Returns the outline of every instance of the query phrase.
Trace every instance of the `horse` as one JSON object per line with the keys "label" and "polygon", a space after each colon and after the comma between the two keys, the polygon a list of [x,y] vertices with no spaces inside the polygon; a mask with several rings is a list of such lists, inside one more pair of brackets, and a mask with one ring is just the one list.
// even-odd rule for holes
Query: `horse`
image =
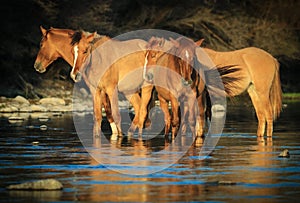
{"label": "horse", "polygon": [[[133,133],[138,126],[140,132],[142,131],[143,125],[138,125],[137,127],[140,106],[140,100],[139,91],[142,97],[147,93],[151,98],[151,92],[152,88],[150,84],[142,77],[143,73],[143,68],[145,60],[145,49],[147,42],[140,39],[135,39],[123,41],[112,39],[103,43],[92,45],[95,47],[93,52],[86,51],[91,49],[91,45],[87,39],[91,36],[83,36],[87,40],[78,40],[78,58],[72,70],[73,77],[77,78],[77,75],[81,75],[89,80],[96,89],[93,99],[93,104],[102,103],[103,95],[107,95],[111,106],[111,110],[113,118],[119,130],[121,127],[121,118],[117,101],[117,93],[120,92],[124,94],[126,98],[130,101],[134,108],[135,114],[132,124],[128,130],[128,134]],[[96,104],[93,109],[94,113],[94,135],[98,136],[101,125],[102,116],[99,108]]]}
{"label": "horse", "polygon": [[[194,51],[197,46],[194,42],[189,39],[184,37],[180,37],[176,40],[172,39],[169,41],[162,38],[155,38],[153,37],[148,41],[146,57],[147,57],[146,72],[147,78],[153,78],[153,83],[157,92],[161,107],[165,117],[165,137],[168,137],[169,130],[171,129],[172,139],[178,134],[180,120],[179,117],[179,111],[180,101],[184,101],[185,105],[180,105],[187,111],[189,111],[188,118],[188,122],[192,132],[195,136],[195,115],[194,111],[195,109],[196,95],[192,90],[195,85],[192,78],[194,59],[195,52]],[[146,115],[146,110],[145,105],[141,105],[139,120],[139,124],[143,123]],[[169,100],[171,104],[172,116],[170,115],[168,105]],[[148,103],[147,98],[142,97],[141,102]]]}
{"label": "horse", "polygon": [[[44,73],[49,65],[57,59],[62,57],[71,67],[75,67],[74,66],[78,57],[78,46],[77,42],[81,39],[83,40],[87,40],[86,43],[90,43],[92,40],[96,40],[100,42],[108,40],[106,37],[97,35],[96,33],[90,34],[89,37],[83,37],[84,33],[76,31],[69,29],[63,29],[51,28],[47,30],[40,26],[40,29],[42,33],[42,38],[40,44],[40,49],[37,55],[34,65],[35,70],[41,73]],[[112,134],[118,134],[119,132],[115,124],[111,115],[109,102],[107,102],[107,98],[103,98],[103,104],[106,112],[107,118],[110,124],[112,130]],[[90,90],[92,94],[95,92],[94,88],[88,80],[85,81]],[[77,80],[75,76],[71,71],[70,75],[72,79],[76,82]]]}
{"label": "horse", "polygon": [[230,65],[234,65],[239,68],[239,70],[230,74],[231,77],[240,77],[239,83],[233,88],[231,88],[231,97],[239,95],[244,92],[247,91],[252,101],[257,117],[258,121],[257,136],[259,137],[264,136],[266,125],[267,122],[267,136],[272,138],[273,128],[273,122],[279,117],[282,107],[282,94],[279,70],[279,63],[271,54],[261,49],[254,47],[249,47],[233,51],[225,52],[220,52],[207,48],[199,48],[195,51],[200,62],[203,54],[200,54],[200,49],[204,50],[214,63],[223,66]]}
{"label": "horse", "polygon": [[[183,108],[181,117],[184,119],[187,114],[189,115],[188,122],[192,127],[195,119],[193,111],[198,112],[196,119],[196,137],[202,137],[205,119],[205,113],[210,112],[209,105],[207,110],[207,104],[209,101],[207,86],[218,91],[212,94],[232,95],[231,89],[234,89],[240,77],[231,77],[230,74],[238,70],[238,68],[231,66],[215,67],[213,63],[208,64],[206,59],[202,58],[200,59],[206,62],[207,67],[204,67],[199,61],[196,54],[196,50],[202,43],[204,39],[195,42],[187,38],[179,38],[176,40],[170,39],[174,46],[171,50],[166,52],[164,46],[170,47],[169,46],[164,39],[152,37],[147,46],[149,50],[147,52],[147,74],[153,74],[153,70],[151,73],[151,66],[162,66],[170,68],[182,76],[181,83],[173,79],[168,80],[170,86],[176,87],[178,92],[182,90],[186,91],[188,86],[193,91],[193,95],[197,100],[197,106],[192,107],[191,103],[185,103],[181,105]],[[163,88],[159,86],[155,86],[159,97],[162,109],[165,115],[165,135],[167,135],[170,127],[170,116],[167,103],[167,100],[172,101],[172,137],[175,136],[178,128],[178,118],[176,98]],[[149,78],[168,78],[171,74],[167,73],[166,75],[160,72]],[[182,132],[186,131],[186,123],[182,122]],[[219,81],[214,80],[217,76],[221,77]],[[140,113],[146,110],[140,109]],[[138,118],[142,119],[145,117],[141,116]]]}
{"label": "horse", "polygon": [[[78,41],[78,58],[72,72],[74,74],[80,74],[84,75],[98,87],[99,94],[108,94],[112,107],[113,117],[117,124],[120,124],[120,118],[117,105],[114,96],[116,94],[116,90],[123,92],[129,91],[134,92],[141,88],[141,96],[140,111],[135,113],[138,114],[139,122],[138,126],[140,135],[141,135],[145,118],[147,114],[147,106],[151,97],[153,86],[145,74],[145,67],[147,67],[148,54],[145,54],[145,50],[139,51],[141,50],[135,48],[135,52],[123,56],[122,53],[117,53],[121,56],[119,60],[110,62],[110,57],[117,52],[120,52],[120,47],[136,46],[139,42],[142,48],[141,40],[130,40],[121,42],[113,40],[106,44],[103,44],[96,49],[96,52],[88,55],[86,50],[91,46],[85,42],[89,40]],[[164,50],[171,49],[169,53],[174,53],[167,56],[172,57],[183,53],[186,55],[177,57],[189,57],[189,60],[186,64],[178,59],[174,60],[167,58],[163,63],[171,63],[174,65],[162,64],[166,67],[173,67],[172,71],[177,73],[180,77],[167,79],[169,84],[164,84],[174,90],[181,93],[178,95],[183,97],[182,91],[186,91],[181,87],[176,87],[179,79],[183,86],[188,86],[192,83],[191,74],[185,66],[194,58],[187,55],[191,56],[195,55],[193,51],[191,54],[189,50],[183,51],[179,49],[187,49],[188,45],[184,44],[184,40],[178,38],[178,41],[174,40],[170,41],[168,47]],[[179,125],[178,112],[178,98],[166,93],[163,93],[158,96],[162,105],[167,106],[166,98],[171,101],[173,114],[174,114],[172,121],[172,137],[176,136]],[[139,81],[131,87],[120,87],[120,81],[130,72],[136,71],[140,67],[144,67],[143,74],[143,78],[138,75],[134,80]],[[100,119],[98,109],[94,108],[94,115],[96,116],[94,129],[98,129],[100,125]],[[165,111],[166,119],[165,136],[170,128],[170,118]],[[194,122],[193,113],[190,113],[189,123]],[[164,92],[163,87],[156,87],[160,92]],[[143,88],[143,82],[150,82]],[[101,98],[99,95],[98,97],[94,98],[94,104],[95,100]],[[130,128],[129,133],[134,131],[135,129]],[[165,74],[167,77],[173,74]],[[189,126],[194,129],[193,125]],[[126,81],[131,83],[134,81]]]}

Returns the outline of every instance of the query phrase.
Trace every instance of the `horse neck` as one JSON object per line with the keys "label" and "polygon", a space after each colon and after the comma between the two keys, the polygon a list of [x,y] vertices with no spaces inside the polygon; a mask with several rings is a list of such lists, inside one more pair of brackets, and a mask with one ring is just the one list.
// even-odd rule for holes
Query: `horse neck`
{"label": "horse neck", "polygon": [[57,51],[62,58],[71,66],[73,66],[73,61],[74,57],[72,53],[72,48],[73,48],[71,44],[71,39],[69,36],[69,32],[64,31],[60,30],[56,30],[55,33],[50,33],[55,36],[53,37],[59,39],[59,42],[56,42],[54,43],[57,50]]}
{"label": "horse neck", "polygon": [[214,56],[218,53],[217,52],[211,49],[207,48],[202,48],[208,55],[209,57],[214,58],[216,57]]}
{"label": "horse neck", "polygon": [[96,39],[92,46],[92,51],[96,49],[96,48],[100,46],[104,43],[109,40],[110,40],[112,39],[106,36],[100,36],[100,37]]}
{"label": "horse neck", "polygon": [[58,51],[62,58],[71,66],[73,66],[74,60],[73,62],[74,57],[72,53],[72,46],[70,45],[66,46],[59,47]]}
{"label": "horse neck", "polygon": [[181,74],[179,61],[183,59],[180,59],[180,58],[173,55],[170,57],[174,58],[172,59],[172,63],[175,65],[173,65],[174,69],[177,73]]}
{"label": "horse neck", "polygon": [[93,51],[93,50],[97,48],[94,46],[92,46],[91,52],[87,58],[83,65],[84,66],[82,70],[81,69],[81,73],[85,82],[93,94],[94,91],[97,87],[97,78],[98,80],[97,73],[97,66],[93,65],[93,63],[97,64],[98,61],[92,61],[99,59],[98,56],[92,56],[96,54],[97,54],[97,50]]}
{"label": "horse neck", "polygon": [[168,62],[168,67],[173,70],[177,72],[179,75],[180,73],[180,68],[178,62],[178,60],[182,60],[176,55],[177,48],[173,47],[167,54]]}

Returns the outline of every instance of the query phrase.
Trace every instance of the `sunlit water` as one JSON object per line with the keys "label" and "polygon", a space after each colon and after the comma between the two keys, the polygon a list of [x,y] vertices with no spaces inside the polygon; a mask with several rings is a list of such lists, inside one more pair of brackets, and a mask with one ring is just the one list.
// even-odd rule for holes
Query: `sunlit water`
{"label": "sunlit water", "polygon": [[[30,118],[22,122],[10,124],[6,118],[2,117],[0,123],[0,202],[22,202],[39,201],[48,202],[91,201],[98,202],[102,201],[125,202],[189,202],[193,201],[200,202],[296,202],[300,196],[300,122],[300,103],[288,103],[281,116],[275,124],[273,139],[257,139],[255,134],[257,125],[255,116],[251,106],[229,106],[224,132],[213,152],[204,160],[199,159],[199,146],[191,147],[187,153],[177,162],[164,170],[146,175],[128,175],[116,172],[97,162],[88,154],[78,138],[73,122],[72,114],[65,114],[60,117],[50,115],[50,119],[46,121],[40,121],[36,118]],[[5,189],[7,185],[46,178],[55,178],[62,182],[65,187],[60,191],[9,191]],[[116,147],[127,151],[132,150],[139,155],[149,149],[160,150],[159,146],[163,146],[165,140],[161,137],[157,137],[152,143],[124,138]],[[290,153],[290,158],[278,158],[279,153],[284,149],[288,149]],[[47,129],[40,128],[45,124]],[[90,115],[85,119],[91,119]]]}

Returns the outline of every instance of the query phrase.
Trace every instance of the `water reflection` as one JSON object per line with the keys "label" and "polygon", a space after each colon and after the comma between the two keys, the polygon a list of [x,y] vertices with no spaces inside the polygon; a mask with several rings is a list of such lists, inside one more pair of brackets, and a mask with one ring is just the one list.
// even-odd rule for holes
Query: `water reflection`
{"label": "water reflection", "polygon": [[[127,175],[109,169],[109,165],[104,165],[89,155],[76,135],[72,115],[65,114],[60,117],[50,116],[47,121],[32,117],[20,123],[10,124],[6,118],[0,119],[0,201],[49,201],[61,202],[66,201],[81,201],[148,202],[167,201],[171,202],[202,201],[227,202],[256,201],[254,202],[296,201],[300,193],[300,138],[298,134],[300,129],[298,121],[300,117],[299,110],[300,103],[288,105],[279,119],[275,124],[273,139],[265,137],[261,138],[256,138],[256,120],[251,110],[247,110],[242,106],[229,107],[224,133],[212,153],[205,159],[198,158],[204,141],[199,138],[176,163],[159,172],[142,175]],[[127,170],[137,170],[139,163],[154,171],[156,167],[150,160],[149,154],[160,152],[167,147],[179,147],[171,142],[165,142],[163,136],[148,140],[125,137],[108,144],[99,139],[91,139],[91,146],[97,152],[101,151],[107,158],[112,159],[120,150],[123,154],[123,162],[130,162],[130,157],[135,157],[141,162],[135,162],[132,166],[128,166]],[[10,184],[40,179],[55,178],[61,181],[65,188],[61,191],[44,192],[40,191],[8,191],[3,188]],[[289,159],[278,158],[278,154],[285,148],[289,149],[291,155]],[[170,157],[168,154],[160,154],[156,161],[164,163],[169,161]],[[182,137],[178,142],[184,146],[189,141],[189,137]],[[40,125],[47,125],[47,130],[40,130]],[[119,164],[119,162],[113,162],[109,160],[111,164]],[[38,141],[37,146],[32,143]],[[241,110],[244,110],[241,118]]]}

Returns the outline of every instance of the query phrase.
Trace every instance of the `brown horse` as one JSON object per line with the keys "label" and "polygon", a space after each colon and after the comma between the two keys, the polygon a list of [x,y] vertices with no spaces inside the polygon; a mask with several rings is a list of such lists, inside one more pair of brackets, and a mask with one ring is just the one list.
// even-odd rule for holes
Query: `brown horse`
{"label": "brown horse", "polygon": [[[131,40],[122,42],[113,40],[100,46],[96,45],[96,52],[88,55],[86,51],[91,46],[85,42],[89,40],[78,41],[79,52],[78,50],[78,58],[72,72],[74,74],[80,73],[84,75],[98,87],[99,94],[107,93],[109,97],[112,107],[112,113],[118,126],[120,122],[118,107],[115,101],[114,97],[116,90],[126,92],[130,91],[135,94],[138,89],[142,87],[142,98],[141,103],[137,103],[142,111],[137,109],[136,114],[139,118],[139,134],[141,134],[147,111],[147,106],[151,97],[153,85],[149,84],[143,88],[142,85],[147,79],[143,73],[143,78],[140,74],[125,83],[120,81],[130,72],[137,72],[139,67],[144,67],[143,72],[147,66],[151,65],[151,59],[149,64],[144,64],[151,56],[146,54],[146,61],[145,58],[145,52],[135,48],[135,51],[130,54],[122,56],[122,54],[119,47],[126,47],[135,46],[144,47],[144,41],[138,40]],[[168,54],[162,65],[168,68],[171,67],[171,71],[165,70],[160,70],[159,76],[166,75],[164,79],[160,78],[161,81],[169,81],[161,87],[157,87],[158,91],[163,93],[158,96],[162,105],[167,106],[167,100],[171,101],[173,114],[172,121],[172,135],[176,136],[179,125],[178,110],[179,105],[178,101],[178,97],[187,96],[187,91],[184,87],[189,87],[193,81],[191,78],[192,72],[191,68],[187,68],[192,62],[195,52],[190,50],[191,48],[183,38],[177,41],[173,40],[169,42],[168,46],[164,46],[165,50],[169,50],[172,54]],[[100,124],[99,120],[101,120],[100,113],[94,107],[95,123],[94,129],[98,129]],[[171,119],[165,111],[166,117],[166,135],[170,128]],[[115,53],[121,55],[120,59],[116,61],[108,62]],[[194,113],[190,113],[189,123],[195,122]],[[187,99],[190,107],[189,109],[194,109],[193,105],[189,99]],[[172,95],[169,90],[167,94],[165,91],[170,88],[173,90]],[[101,98],[101,96],[94,98],[94,103]],[[193,51],[197,46],[193,41]],[[183,62],[180,58],[186,58],[187,62]],[[191,91],[189,97],[196,96]],[[171,72],[178,73],[175,77],[169,77],[175,74]],[[127,88],[120,86],[121,82]],[[194,124],[189,126],[194,130]],[[135,128],[131,128],[130,132],[134,131]],[[95,53],[98,57],[92,57]],[[191,39],[187,41],[191,44]],[[173,59],[176,54],[177,59]],[[133,84],[134,80],[138,82]],[[178,96],[173,96],[173,94]]]}
{"label": "brown horse", "polygon": [[[279,115],[281,111],[282,101],[282,93],[279,72],[279,64],[277,60],[264,50],[253,47],[227,52],[219,52],[206,48],[203,49],[215,64],[223,66],[230,65],[234,65],[240,69],[229,76],[234,77],[241,77],[236,87],[231,89],[231,96],[235,96],[240,94],[245,91],[247,91],[252,101],[258,120],[257,136],[263,136],[265,131],[265,126],[267,122],[267,136],[272,136],[273,128],[273,122]],[[204,56],[201,52],[202,48],[198,48],[197,55],[199,61],[204,62],[200,59]]]}
{"label": "brown horse", "polygon": [[[87,39],[91,36],[84,36],[85,40],[78,40],[78,58],[72,71],[73,77],[77,77],[76,75],[81,74],[83,78],[87,78],[94,87],[96,87],[95,95],[93,95],[94,109],[94,135],[99,135],[99,131],[101,127],[101,123],[102,117],[101,112],[97,104],[102,102],[103,95],[107,95],[111,106],[112,115],[119,130],[121,127],[121,119],[117,101],[117,93],[122,92],[131,103],[133,106],[136,113],[129,131],[129,133],[134,131],[137,127],[140,105],[140,97],[138,93],[141,91],[142,96],[149,92],[153,88],[142,78],[145,59],[145,48],[147,43],[146,41],[137,39],[124,41],[119,41],[112,39],[108,41],[94,44],[94,51],[91,52],[85,51],[91,49],[91,46]],[[138,126],[140,129],[144,126]]]}
{"label": "brown horse", "polygon": [[[188,114],[190,116],[187,123],[192,123],[195,118],[189,114],[196,112],[196,136],[203,136],[204,129],[205,115],[211,111],[209,107],[206,111],[207,106],[207,102],[210,102],[206,85],[207,86],[215,91],[211,91],[213,95],[232,95],[231,89],[234,89],[240,77],[231,77],[230,74],[238,70],[238,68],[231,66],[217,67],[212,63],[208,62],[207,59],[202,57],[207,66],[206,68],[202,65],[199,62],[195,52],[196,48],[204,41],[200,40],[196,42],[186,38],[180,38],[175,41],[171,39],[171,42],[175,45],[171,51],[165,51],[170,45],[163,39],[157,38],[153,38],[149,41],[147,54],[146,54],[148,63],[147,70],[148,74],[152,75],[151,66],[165,66],[178,72],[185,80],[182,80],[183,90],[187,90],[187,86],[191,88],[195,97],[197,98],[197,108],[190,108],[191,104],[182,102],[181,107],[183,108],[181,117],[183,121]],[[161,104],[162,109],[165,114],[166,129],[165,134],[167,135],[170,125],[170,117],[165,97],[174,101],[175,105],[177,101],[169,95],[169,93],[159,86],[155,89],[157,89]],[[173,118],[172,125],[175,126],[172,131],[176,132],[178,121],[176,109],[178,108],[172,105],[172,112],[174,109],[172,120]],[[168,78],[170,74],[166,75],[159,73],[152,77],[164,77]],[[182,123],[182,132],[186,131],[186,121]],[[178,86],[179,82],[171,79],[170,84],[174,85],[174,83]],[[140,109],[140,115],[146,109]],[[139,119],[143,119],[142,115]]]}
{"label": "brown horse", "polygon": [[[48,30],[44,29],[41,25],[40,29],[42,33],[42,39],[40,43],[40,49],[37,55],[35,62],[34,67],[37,71],[41,73],[45,72],[47,67],[58,58],[63,58],[69,65],[73,67],[78,57],[78,46],[77,42],[82,39],[82,40],[86,40],[86,44],[97,39],[98,43],[107,39],[106,37],[97,35],[94,33],[88,37],[84,37],[84,33],[68,29],[60,29],[52,28]],[[113,120],[110,111],[110,105],[106,98],[103,99],[103,104],[106,111],[107,118],[110,123],[113,135],[119,133]],[[87,79],[85,81],[89,88],[92,94],[95,92],[95,89]],[[72,79],[76,82],[76,78],[72,71],[70,75]]]}
{"label": "brown horse", "polygon": [[[204,84],[199,77],[195,77],[197,74],[194,69],[195,59],[195,48],[200,45],[185,37],[181,37],[176,40],[171,39],[170,41],[159,38],[151,38],[147,46],[148,50],[146,54],[147,62],[147,75],[153,75],[147,78],[153,78],[153,83],[158,94],[158,98],[160,102],[160,105],[165,116],[165,135],[167,137],[172,124],[172,138],[176,136],[179,129],[179,106],[181,106],[182,122],[188,115],[188,123],[193,134],[194,135],[202,135],[202,127],[199,127],[196,133],[196,117],[195,119],[197,109],[196,102],[196,97],[197,95],[194,89],[199,88],[201,93],[198,100],[202,100],[202,93],[204,88]],[[141,125],[143,123],[146,116],[146,110],[145,105],[141,105],[139,120]],[[168,105],[169,100],[171,104],[172,116],[170,116]],[[141,102],[148,103],[147,98],[143,96]],[[198,105],[201,107],[200,112],[204,111],[203,105]],[[198,122],[201,119],[197,117]],[[204,115],[201,112],[200,115]]]}

